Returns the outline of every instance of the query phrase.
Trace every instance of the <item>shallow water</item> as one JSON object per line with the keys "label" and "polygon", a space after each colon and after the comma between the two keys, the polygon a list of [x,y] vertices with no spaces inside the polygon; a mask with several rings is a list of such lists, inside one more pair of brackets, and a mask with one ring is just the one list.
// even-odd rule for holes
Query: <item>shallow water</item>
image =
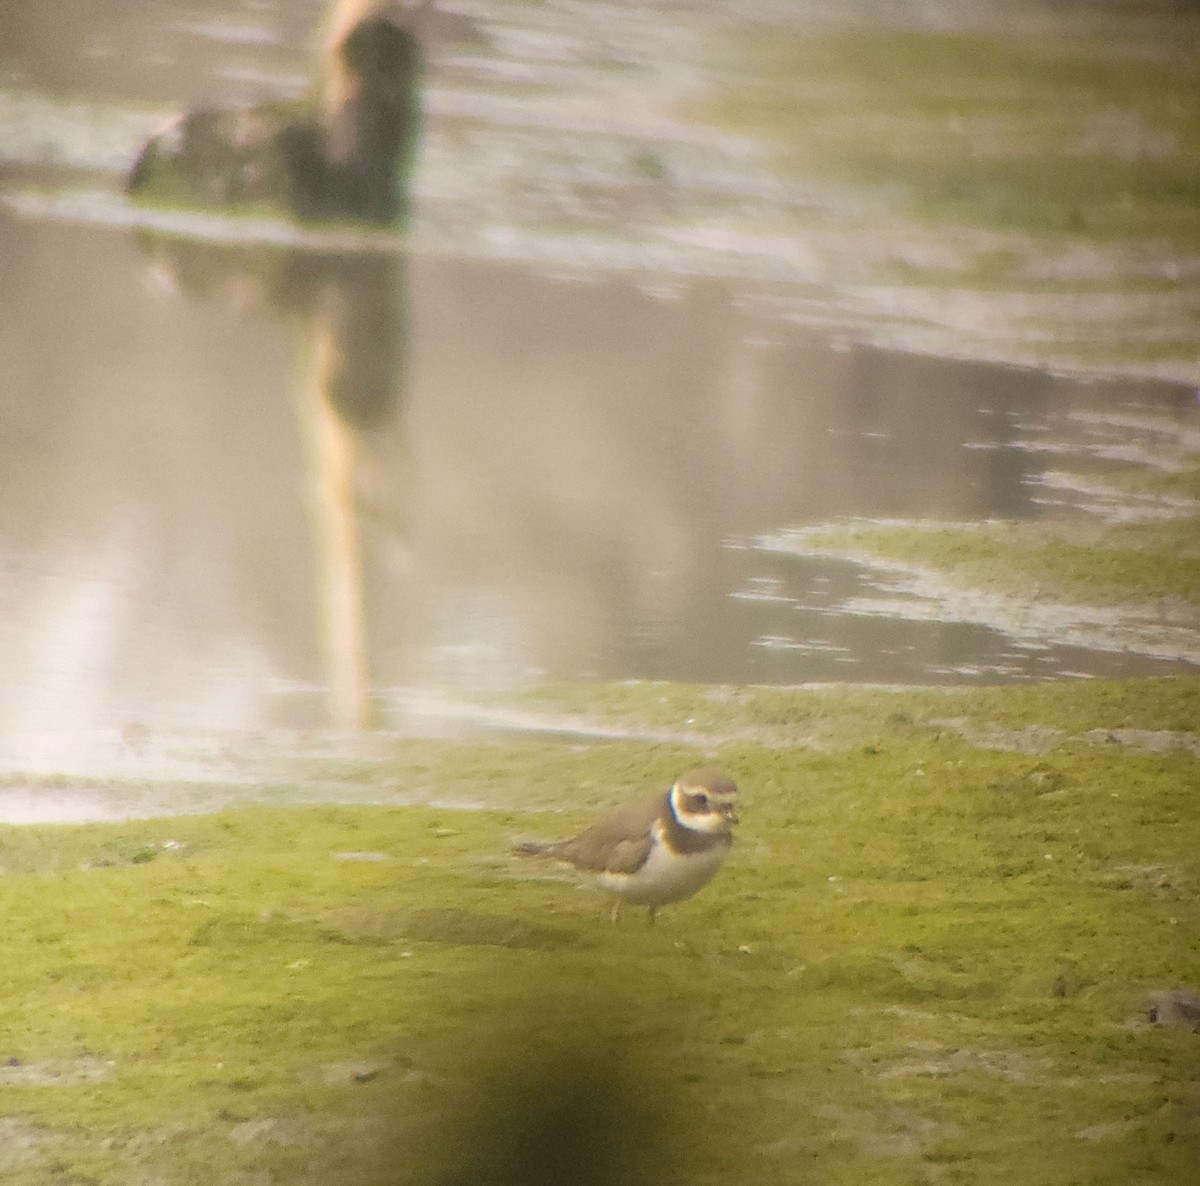
{"label": "shallow water", "polygon": [[[219,738],[281,728],[325,731],[402,723],[380,708],[408,689],[495,690],[545,676],[786,683],[811,681],[982,682],[1188,670],[1164,657],[1019,638],[979,624],[912,614],[884,576],[846,561],[783,554],[763,542],[779,531],[845,518],[970,521],[1095,513],[1060,472],[1096,474],[1121,459],[1159,465],[1200,429],[1191,390],[1158,382],[1082,382],[1025,370],[889,353],[794,326],[781,314],[793,289],[765,278],[687,274],[687,267],[612,270],[523,258],[502,221],[481,221],[458,241],[416,231],[406,242],[294,246],[243,233],[242,242],[135,226],[108,173],[72,218],[28,189],[61,182],[61,164],[104,169],[58,130],[56,164],[27,151],[3,175],[15,204],[0,208],[0,375],[0,766],[29,770],[70,770],[103,753],[111,770],[173,736]],[[120,77],[123,97],[161,101],[177,68],[183,97],[216,78],[253,93],[293,87],[307,22],[267,9],[266,33],[212,5],[188,4],[158,15],[130,42],[142,6],[109,6],[57,54],[29,54],[16,73],[18,87],[69,89],[109,100]],[[432,116],[431,143],[446,131]]]}

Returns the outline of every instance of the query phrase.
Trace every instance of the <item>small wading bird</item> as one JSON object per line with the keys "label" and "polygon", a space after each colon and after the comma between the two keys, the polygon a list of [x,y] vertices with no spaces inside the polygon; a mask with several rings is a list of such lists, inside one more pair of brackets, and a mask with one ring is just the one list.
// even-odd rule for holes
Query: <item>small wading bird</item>
{"label": "small wading bird", "polygon": [[738,787],[732,780],[714,769],[695,769],[680,776],[669,790],[613,810],[571,839],[550,843],[528,842],[517,844],[514,850],[519,856],[549,859],[565,864],[616,897],[611,920],[617,922],[622,902],[647,906],[652,924],[660,906],[692,896],[713,878],[731,847]]}

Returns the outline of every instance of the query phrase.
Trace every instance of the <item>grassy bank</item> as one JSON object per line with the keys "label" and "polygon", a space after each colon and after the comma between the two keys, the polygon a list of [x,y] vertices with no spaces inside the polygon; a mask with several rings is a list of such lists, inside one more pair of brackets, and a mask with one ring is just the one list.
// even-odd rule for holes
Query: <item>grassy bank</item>
{"label": "grassy bank", "polygon": [[1166,523],[1108,526],[1067,521],[1050,522],[1000,521],[961,525],[940,525],[936,522],[878,525],[867,522],[807,529],[794,535],[809,548],[836,555],[870,555],[882,560],[922,566],[951,576],[963,586],[1023,598],[1038,597],[1071,604],[1113,606],[1147,603],[1172,604],[1190,610],[1193,623],[1200,604],[1200,533],[1196,517]]}
{"label": "grassy bank", "polygon": [[[600,1180],[804,1182],[1185,1182],[1200,1155],[1199,1035],[1148,1021],[1150,993],[1200,981],[1196,784],[1196,681],[1161,681],[960,692],[739,692],[657,686],[543,690],[520,707],[572,718],[581,729],[604,722],[685,727],[693,742],[398,743],[390,759],[325,775],[418,787],[430,798],[474,798],[482,809],[316,807],[0,832],[0,1117],[0,1161],[7,1183],[198,1183],[564,1180],[555,1156],[602,1148]],[[514,834],[562,835],[604,804],[713,755],[738,777],[747,801],[736,853],[714,886],[649,927],[635,915],[610,928],[602,901],[505,855]],[[542,1178],[505,1176],[530,1146],[550,1161]],[[1041,729],[1037,754],[1020,742]]]}
{"label": "grassy bank", "polygon": [[[1193,80],[1200,16],[1178,4],[951,6],[929,22],[905,13],[873,14],[869,22],[840,9],[788,28],[744,27],[712,55],[717,85],[688,109],[697,117],[754,137],[765,146],[781,176],[811,191],[811,201],[793,234],[854,237],[839,257],[839,283],[854,287],[880,320],[898,312],[912,319],[911,345],[918,349],[1003,356],[1036,364],[1195,376],[1195,279],[1200,241],[1200,194],[1192,162],[1200,148],[1200,106]],[[948,333],[939,337],[925,322],[941,324]]]}
{"label": "grassy bank", "polygon": [[859,27],[744,34],[738,45],[755,69],[716,106],[726,123],[771,134],[787,167],[796,175],[829,177],[891,193],[914,215],[931,220],[1088,238],[1165,240],[1186,251],[1200,249],[1200,189],[1188,163],[1200,148],[1200,110],[1192,83],[1195,61],[1188,44],[1200,29],[1196,16],[1178,11],[1155,20],[1103,13],[1084,23],[1082,12],[1047,12],[1038,23],[1001,22],[994,29],[959,31]]}

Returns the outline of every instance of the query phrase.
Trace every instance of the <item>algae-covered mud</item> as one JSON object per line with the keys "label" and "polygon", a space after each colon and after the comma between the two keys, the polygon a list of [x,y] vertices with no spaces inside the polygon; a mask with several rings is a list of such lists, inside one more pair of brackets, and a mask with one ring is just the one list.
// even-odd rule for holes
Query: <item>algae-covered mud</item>
{"label": "algae-covered mud", "polygon": [[1096,368],[1131,366],[1195,376],[1196,274],[1200,203],[1191,161],[1200,145],[1200,115],[1193,81],[1197,60],[1197,14],[1178,4],[982,5],[940,7],[937,16],[919,9],[847,20],[739,30],[725,45],[726,84],[708,111],[729,127],[765,133],[785,177],[814,189],[809,217],[819,257],[835,259],[862,315],[881,324],[875,333],[922,348]]}
{"label": "algae-covered mud", "polygon": [[[350,789],[441,798],[446,806],[254,808],[214,815],[0,830],[0,906],[3,910],[0,1078],[5,1180],[19,1186],[59,1183],[561,1181],[525,1163],[530,1150],[560,1168],[586,1147],[591,1169],[562,1175],[594,1182],[995,1182],[1186,1183],[1200,1153],[1194,990],[1198,983],[1196,682],[1177,680],[957,692],[725,692],[674,687],[546,690],[523,711],[573,720],[578,733],[564,741],[395,743],[371,762],[332,762],[304,773]],[[736,849],[714,884],[649,927],[632,916],[613,928],[600,897],[507,856],[514,837],[565,835],[599,807],[664,782],[702,756],[737,776],[746,801]],[[587,740],[585,727],[635,722],[688,727],[676,741]]]}

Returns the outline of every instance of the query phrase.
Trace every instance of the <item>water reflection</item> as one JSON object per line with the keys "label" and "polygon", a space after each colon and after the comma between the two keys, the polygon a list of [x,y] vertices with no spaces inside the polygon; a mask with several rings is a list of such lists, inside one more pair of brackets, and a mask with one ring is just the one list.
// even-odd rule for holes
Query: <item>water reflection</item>
{"label": "water reflection", "polygon": [[369,721],[368,637],[364,614],[364,565],[361,516],[365,505],[391,525],[394,541],[403,545],[403,509],[389,491],[373,507],[365,503],[362,482],[369,482],[370,456],[387,458],[394,488],[404,489],[405,449],[397,424],[403,409],[409,348],[404,256],[394,253],[337,251],[217,244],[142,232],[137,238],[156,278],[171,292],[196,302],[211,303],[284,323],[290,331],[296,355],[293,381],[297,420],[308,451],[308,475],[318,590],[318,613],[332,723],[344,729],[362,729]]}
{"label": "water reflection", "polygon": [[1080,464],[1105,464],[1097,444],[1119,411],[1127,446],[1191,410],[1185,393],[1163,387],[1076,383],[1022,371],[833,348],[772,321],[718,280],[647,288],[631,280],[553,278],[526,266],[447,258],[202,244],[9,218],[0,228],[0,270],[17,293],[0,328],[0,365],[10,381],[0,395],[0,739],[13,765],[60,763],[64,737],[105,738],[124,753],[165,731],[364,724],[374,697],[397,688],[510,685],[532,674],[734,681],[1022,679],[1063,671],[1113,674],[1171,668],[1145,656],[1045,647],[967,623],[901,619],[878,608],[897,597],[855,565],[765,552],[751,545],[763,533],[840,516],[973,518],[1045,515],[1045,476],[1067,449]]}

